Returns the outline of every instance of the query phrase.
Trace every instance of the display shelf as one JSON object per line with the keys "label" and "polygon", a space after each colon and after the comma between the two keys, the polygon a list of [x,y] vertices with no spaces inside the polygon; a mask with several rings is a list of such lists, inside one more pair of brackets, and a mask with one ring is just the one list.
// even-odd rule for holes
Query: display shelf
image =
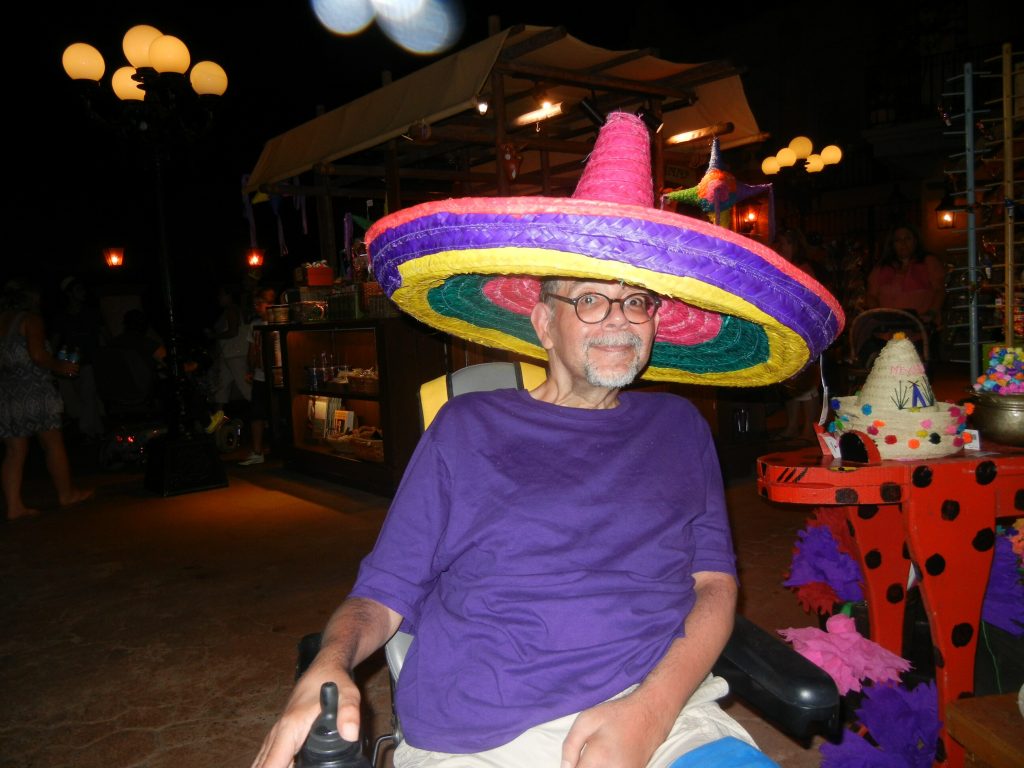
{"label": "display shelf", "polygon": [[[283,408],[286,462],[290,468],[321,475],[364,490],[389,495],[394,492],[419,437],[417,390],[422,382],[446,373],[446,337],[405,317],[298,324],[277,324],[282,354],[282,386],[287,405]],[[347,383],[329,381],[343,371],[363,373]]]}

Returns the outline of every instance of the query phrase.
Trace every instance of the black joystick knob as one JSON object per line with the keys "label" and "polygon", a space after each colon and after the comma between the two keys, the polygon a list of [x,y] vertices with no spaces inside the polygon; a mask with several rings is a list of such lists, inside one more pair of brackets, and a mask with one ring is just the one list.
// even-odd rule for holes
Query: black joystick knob
{"label": "black joystick knob", "polygon": [[337,725],[338,691],[335,683],[329,682],[322,685],[320,694],[321,710],[320,714],[313,724],[302,748],[296,758],[296,768],[371,768],[369,762],[362,753],[359,743],[346,741],[340,735]]}

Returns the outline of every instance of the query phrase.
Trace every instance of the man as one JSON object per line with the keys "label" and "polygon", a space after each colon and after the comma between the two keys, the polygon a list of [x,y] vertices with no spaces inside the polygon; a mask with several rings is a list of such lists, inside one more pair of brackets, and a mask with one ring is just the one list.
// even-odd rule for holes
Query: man
{"label": "man", "polygon": [[[573,200],[556,202],[538,198],[448,201],[393,213],[368,232],[375,273],[390,296],[417,318],[473,339],[548,359],[548,378],[533,391],[508,390],[460,395],[444,406],[416,449],[373,552],[363,561],[355,588],[327,624],[321,652],[300,681],[253,766],[284,768],[299,749],[318,710],[319,686],[330,679],[339,685],[339,731],[350,741],[358,735],[359,695],[350,672],[401,627],[415,635],[399,681],[396,704],[405,739],[393,758],[399,768],[668,766],[677,756],[724,736],[751,738],[716,705],[728,688],[708,672],[731,632],[737,589],[720,473],[709,429],[692,404],[670,393],[621,391],[639,374],[670,379],[787,377],[816,350],[815,332],[790,326],[808,321],[825,338],[842,324],[819,284],[785,270],[783,260],[759,246],[717,240],[717,227],[651,209],[650,172],[625,183],[620,158],[641,167],[650,138],[638,117],[610,114]],[[728,318],[666,296],[700,297],[690,287],[724,254],[757,268],[736,280],[747,295],[770,286],[800,304],[794,320],[762,303]],[[692,252],[699,236],[709,263],[685,264],[674,277],[642,268],[684,235]],[[614,200],[598,181],[616,178]],[[804,347],[779,345],[779,338],[799,338]],[[529,277],[544,268],[550,279]]]}
{"label": "man", "polygon": [[266,382],[266,372],[263,357],[263,328],[269,320],[269,306],[274,303],[275,293],[273,289],[264,287],[256,290],[253,297],[254,315],[250,321],[248,363],[249,370],[247,376],[251,386],[250,415],[250,426],[252,441],[252,449],[248,457],[239,462],[239,466],[250,466],[262,464],[265,460],[265,435],[269,417],[268,394]]}

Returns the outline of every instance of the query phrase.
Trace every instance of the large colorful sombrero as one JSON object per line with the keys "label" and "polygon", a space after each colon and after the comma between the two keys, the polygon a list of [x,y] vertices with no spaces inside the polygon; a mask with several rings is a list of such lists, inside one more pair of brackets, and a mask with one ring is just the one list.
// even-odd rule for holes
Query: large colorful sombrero
{"label": "large colorful sombrero", "polygon": [[573,197],[462,198],[422,204],[390,214],[373,225],[366,237],[373,272],[385,292],[400,308],[422,322],[471,341],[546,360],[528,317],[540,294],[540,278],[549,277],[620,281],[650,290],[664,298],[650,362],[642,375],[645,379],[729,386],[758,386],[785,380],[819,355],[840,333],[845,318],[836,300],[825,288],[766,246],[710,223],[654,207],[648,130],[639,117],[624,113],[609,113]]}

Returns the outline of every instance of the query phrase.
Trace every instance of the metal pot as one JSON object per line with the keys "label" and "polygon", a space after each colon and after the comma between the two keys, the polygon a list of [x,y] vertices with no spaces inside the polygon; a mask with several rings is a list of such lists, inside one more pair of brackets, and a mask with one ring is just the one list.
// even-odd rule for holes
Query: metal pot
{"label": "metal pot", "polygon": [[977,402],[972,418],[972,424],[980,433],[982,437],[1000,444],[1016,446],[1024,446],[1024,394],[1003,395],[980,392],[976,394]]}

